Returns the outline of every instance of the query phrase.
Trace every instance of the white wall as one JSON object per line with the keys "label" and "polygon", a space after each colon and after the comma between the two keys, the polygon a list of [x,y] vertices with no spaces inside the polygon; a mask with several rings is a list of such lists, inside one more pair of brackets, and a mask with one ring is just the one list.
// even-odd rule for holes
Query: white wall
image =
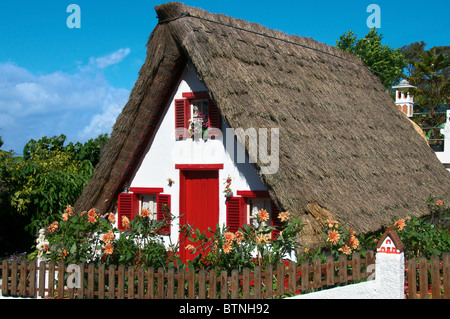
{"label": "white wall", "polygon": [[[191,139],[180,141],[175,141],[175,112],[174,99],[182,99],[182,92],[206,91],[205,87],[198,79],[192,66],[188,64],[182,74],[180,82],[174,91],[170,104],[162,118],[159,126],[154,137],[145,153],[144,157],[138,165],[135,174],[129,182],[130,187],[164,187],[164,194],[171,194],[171,211],[173,215],[178,216],[179,212],[180,175],[179,170],[175,169],[175,164],[223,164],[223,169],[219,171],[219,201],[220,205],[219,218],[219,223],[226,224],[226,208],[223,190],[225,186],[225,180],[229,174],[232,178],[231,188],[236,195],[236,190],[266,190],[250,163],[239,163],[231,157],[225,148],[226,142],[226,136],[222,139],[205,141],[201,139],[196,141]],[[172,234],[172,242],[177,242],[179,225],[177,218],[173,223]],[[225,136],[225,131],[228,126],[222,121],[222,130]],[[167,181],[168,177],[176,182],[169,186]],[[235,149],[234,157],[238,156]]]}
{"label": "white wall", "polygon": [[404,252],[399,254],[387,253],[376,253],[375,273],[374,278],[370,277],[368,281],[360,283],[339,287],[333,288],[312,293],[298,295],[287,299],[404,299],[404,279],[405,269]]}
{"label": "white wall", "polygon": [[[435,152],[436,155],[440,161],[444,164],[450,164],[450,110],[447,110],[446,117],[446,121],[444,129],[441,130],[441,133],[444,134],[444,151],[442,152]],[[450,171],[450,167],[446,170]]]}

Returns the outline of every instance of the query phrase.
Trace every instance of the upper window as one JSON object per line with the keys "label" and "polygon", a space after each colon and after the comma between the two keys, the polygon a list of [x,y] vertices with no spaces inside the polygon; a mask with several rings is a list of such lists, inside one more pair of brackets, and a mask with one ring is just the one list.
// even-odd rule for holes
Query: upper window
{"label": "upper window", "polygon": [[201,92],[188,92],[182,94],[183,99],[175,99],[175,136],[177,140],[189,138],[214,138],[218,136],[217,129],[221,130],[221,119],[219,111],[214,102],[210,99],[208,94],[205,90]]}

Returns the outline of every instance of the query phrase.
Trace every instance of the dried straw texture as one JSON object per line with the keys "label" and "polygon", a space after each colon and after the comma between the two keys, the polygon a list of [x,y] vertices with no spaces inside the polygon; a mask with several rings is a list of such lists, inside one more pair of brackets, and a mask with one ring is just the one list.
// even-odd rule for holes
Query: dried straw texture
{"label": "dried straw texture", "polygon": [[[163,108],[160,95],[169,78],[176,77],[177,64],[185,58],[194,65],[200,79],[206,86],[226,122],[233,128],[279,128],[279,169],[276,174],[261,175],[259,169],[267,164],[258,162],[254,166],[280,210],[287,210],[301,217],[306,226],[301,239],[303,243],[311,245],[317,242],[316,236],[326,219],[335,219],[359,232],[369,232],[391,223],[393,218],[423,214],[426,209],[425,203],[430,195],[450,202],[450,176],[433,152],[404,115],[398,110],[378,79],[356,57],[310,39],[286,34],[238,19],[218,14],[214,14],[178,3],[170,3],[155,7],[160,21],[148,41],[148,55],[130,99],[118,119],[109,143],[91,181],[75,206],[85,209],[96,207],[104,210],[110,208],[120,187],[133,165],[131,158],[140,152],[145,129]],[[242,136],[237,139],[243,143]]]}

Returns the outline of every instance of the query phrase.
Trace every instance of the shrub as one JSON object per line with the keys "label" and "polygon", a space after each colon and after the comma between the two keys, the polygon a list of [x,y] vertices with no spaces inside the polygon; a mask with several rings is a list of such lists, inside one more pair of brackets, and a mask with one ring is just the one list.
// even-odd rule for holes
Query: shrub
{"label": "shrub", "polygon": [[408,217],[404,219],[400,219],[395,222],[397,232],[405,247],[404,249],[407,258],[413,258],[424,257],[428,259],[433,255],[441,256],[445,252],[450,252],[450,207],[445,205],[442,200],[434,201],[431,197],[428,203],[430,213],[423,217]]}
{"label": "shrub", "polygon": [[212,236],[207,236],[197,230],[195,236],[191,236],[188,240],[197,245],[187,246],[190,250],[192,254],[198,254],[191,263],[195,268],[218,269],[224,269],[230,271],[237,268],[240,272],[245,267],[252,268],[257,265],[262,266],[279,263],[285,258],[293,258],[298,247],[297,236],[302,229],[301,220],[297,218],[291,218],[288,212],[281,213],[278,217],[282,223],[281,230],[277,236],[272,237],[272,232],[276,230],[275,227],[269,226],[265,223],[268,219],[268,213],[264,210],[260,210],[256,218],[256,224],[247,224],[242,227],[236,232],[230,232],[227,227],[221,227],[218,225],[215,231],[208,229]]}

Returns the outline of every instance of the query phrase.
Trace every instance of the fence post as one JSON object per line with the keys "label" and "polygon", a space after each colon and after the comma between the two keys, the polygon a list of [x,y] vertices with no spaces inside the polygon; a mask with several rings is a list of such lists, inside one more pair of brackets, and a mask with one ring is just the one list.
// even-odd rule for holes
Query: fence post
{"label": "fence post", "polygon": [[64,262],[61,261],[57,263],[58,274],[57,279],[58,284],[57,295],[58,298],[63,298],[64,296],[64,290],[65,284],[64,280],[65,268]]}
{"label": "fence post", "polygon": [[242,286],[243,296],[244,299],[249,299],[250,297],[250,269],[247,267],[246,266],[243,270],[243,278],[242,282],[243,282]]}
{"label": "fence post", "polygon": [[30,297],[35,298],[37,297],[36,285],[37,279],[37,270],[36,272],[37,264],[37,259],[35,259],[30,262],[30,273],[29,282],[30,284],[29,289],[29,293]]}
{"label": "fence post", "polygon": [[408,262],[408,299],[416,299],[417,290],[416,273],[416,264],[415,260],[411,259]]}
{"label": "fence post", "polygon": [[439,261],[439,256],[435,255],[434,254],[431,258],[431,274],[432,294],[432,299],[439,299],[441,298],[440,293],[440,280],[439,267],[440,259]]}
{"label": "fence post", "polygon": [[212,299],[216,299],[217,297],[217,274],[215,270],[211,270],[209,274],[209,298]]}
{"label": "fence post", "polygon": [[420,299],[426,299],[428,296],[428,263],[425,257],[421,257],[420,259],[419,257],[419,287]]}
{"label": "fence post", "polygon": [[301,291],[304,292],[308,290],[309,288],[309,261],[307,260],[303,260],[301,263]]}
{"label": "fence post", "polygon": [[272,264],[267,264],[266,267],[265,272],[265,276],[266,294],[265,298],[273,298],[273,268]]}
{"label": "fence post", "polygon": [[104,264],[100,264],[98,268],[98,299],[105,299],[105,266]]}
{"label": "fence post", "polygon": [[445,252],[442,257],[443,263],[443,277],[444,295],[444,299],[450,299],[450,252]]}
{"label": "fence post", "polygon": [[334,260],[332,256],[327,256],[326,261],[326,265],[327,279],[326,281],[328,286],[333,286],[335,282],[335,273],[334,264]]}
{"label": "fence post", "polygon": [[95,268],[94,270],[95,265],[93,263],[89,263],[88,266],[88,273],[87,292],[87,299],[94,299],[94,292],[95,286],[94,286]]}
{"label": "fence post", "polygon": [[134,266],[129,266],[128,269],[128,278],[127,295],[127,299],[134,299],[135,295],[134,291],[135,289],[134,281],[135,279],[135,271]]}
{"label": "fence post", "polygon": [[185,297],[185,270],[181,268],[180,267],[177,271],[177,279],[178,289],[177,294],[178,299],[184,299]]}
{"label": "fence post", "polygon": [[8,277],[9,272],[8,267],[8,260],[6,259],[5,258],[2,262],[2,294],[3,296],[7,296],[8,294]]}
{"label": "fence post", "polygon": [[17,283],[18,265],[18,260],[12,260],[11,263],[11,295],[13,296],[17,296]]}
{"label": "fence post", "polygon": [[221,275],[220,282],[220,298],[223,299],[227,299],[228,297],[228,273],[226,270],[222,270],[220,274]]}
{"label": "fence post", "polygon": [[108,290],[108,299],[115,299],[115,266],[111,264],[108,270],[108,281],[109,285]]}
{"label": "fence post", "polygon": [[20,274],[19,289],[19,293],[21,297],[26,297],[27,287],[27,264],[26,260],[22,260],[20,266]]}
{"label": "fence post", "polygon": [[231,273],[231,299],[238,299],[239,287],[239,272],[237,269],[233,269]]}
{"label": "fence post", "polygon": [[262,295],[261,296],[262,280],[262,276],[261,267],[259,266],[255,266],[254,271],[254,298],[257,299],[261,299]]}
{"label": "fence post", "polygon": [[39,286],[39,296],[42,298],[46,297],[45,296],[45,292],[46,282],[45,277],[46,279],[46,263],[44,260],[40,260],[39,263],[39,280],[38,278]]}
{"label": "fence post", "polygon": [[288,292],[291,293],[295,293],[296,289],[296,264],[294,261],[290,261],[289,264],[288,272],[289,276],[288,287]]}
{"label": "fence post", "polygon": [[53,298],[54,298],[54,291],[55,273],[55,263],[54,261],[50,261],[48,265],[49,265],[48,278],[47,277],[48,289],[48,297]]}
{"label": "fence post", "polygon": [[198,299],[206,299],[206,276],[207,274],[205,269],[201,269],[199,272],[198,277]]}
{"label": "fence post", "polygon": [[285,267],[283,263],[277,263],[277,276],[276,274],[277,282],[277,290],[276,292],[278,296],[280,296],[284,295],[285,274]]}

